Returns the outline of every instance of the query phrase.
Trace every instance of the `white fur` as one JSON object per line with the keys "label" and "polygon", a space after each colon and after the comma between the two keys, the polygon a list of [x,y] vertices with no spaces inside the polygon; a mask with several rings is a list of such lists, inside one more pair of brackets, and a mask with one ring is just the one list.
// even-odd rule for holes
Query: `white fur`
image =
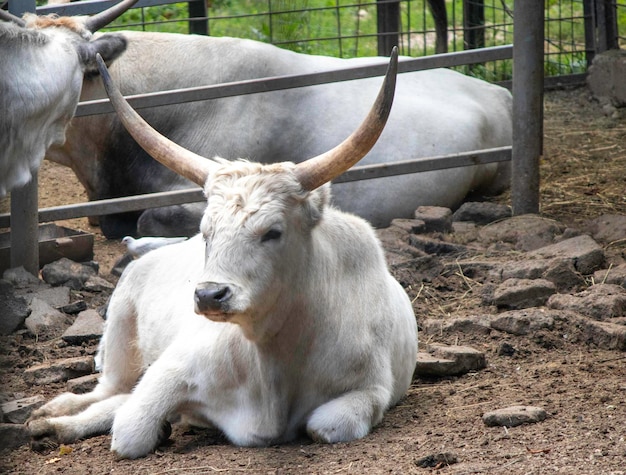
{"label": "white fur", "polygon": [[[156,447],[164,420],[179,416],[221,429],[232,443],[243,446],[261,446],[288,441],[305,431],[316,441],[333,443],[364,437],[382,418],[385,411],[403,397],[412,379],[417,349],[417,326],[408,295],[388,271],[380,245],[371,226],[363,220],[328,206],[328,186],[312,192],[303,192],[292,174],[292,164],[268,166],[238,162],[223,167],[207,181],[208,204],[201,226],[201,234],[186,241],[152,251],[129,265],[111,298],[103,346],[103,374],[94,392],[84,395],[62,395],[37,411],[29,426],[34,437],[54,435],[64,443],[112,428],[112,450],[122,457],[141,457]],[[225,309],[200,315],[194,312],[194,292],[199,282],[226,282],[234,292]],[[262,241],[268,230],[282,230],[280,238]]]}

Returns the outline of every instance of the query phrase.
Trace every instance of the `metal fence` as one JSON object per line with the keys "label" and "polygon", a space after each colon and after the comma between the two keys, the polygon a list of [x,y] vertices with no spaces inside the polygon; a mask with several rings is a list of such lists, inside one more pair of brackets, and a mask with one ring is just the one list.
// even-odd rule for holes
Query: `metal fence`
{"label": "metal fence", "polygon": [[[511,0],[240,0],[211,0],[207,9],[205,0],[186,3],[170,3],[134,11],[122,19],[125,28],[166,31],[187,31],[212,35],[244,37],[267,42],[305,53],[348,57],[388,54],[393,45],[398,45],[402,54],[415,57],[512,43],[515,2]],[[616,47],[626,39],[619,34],[619,23],[626,23],[626,4],[613,0],[546,0],[545,5],[545,73],[547,77],[584,73],[596,53]],[[499,61],[491,63],[462,68],[463,72],[494,81],[510,80],[512,75],[512,61]]]}

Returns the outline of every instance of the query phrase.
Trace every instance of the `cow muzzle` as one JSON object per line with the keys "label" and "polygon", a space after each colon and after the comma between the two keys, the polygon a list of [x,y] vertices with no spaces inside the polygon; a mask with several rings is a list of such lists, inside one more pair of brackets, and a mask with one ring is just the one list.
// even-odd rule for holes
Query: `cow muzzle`
{"label": "cow muzzle", "polygon": [[230,305],[229,304],[233,294],[232,288],[227,284],[211,282],[204,282],[197,285],[194,296],[195,308],[196,313],[203,314],[227,313]]}

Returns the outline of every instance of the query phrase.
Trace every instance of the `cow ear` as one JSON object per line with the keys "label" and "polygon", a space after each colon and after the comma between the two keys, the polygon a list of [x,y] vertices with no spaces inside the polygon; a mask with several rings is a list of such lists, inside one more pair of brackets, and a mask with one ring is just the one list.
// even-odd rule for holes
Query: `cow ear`
{"label": "cow ear", "polygon": [[322,186],[308,193],[307,196],[305,206],[306,206],[307,218],[309,219],[312,226],[316,225],[320,220],[326,207],[330,200],[330,184],[327,183]]}
{"label": "cow ear", "polygon": [[100,36],[96,39],[89,42],[79,44],[77,48],[80,60],[83,65],[85,74],[98,74],[98,69],[96,59],[96,54],[100,54],[106,63],[109,64],[118,57],[126,50],[127,44],[127,39],[123,36],[119,34],[108,34]]}

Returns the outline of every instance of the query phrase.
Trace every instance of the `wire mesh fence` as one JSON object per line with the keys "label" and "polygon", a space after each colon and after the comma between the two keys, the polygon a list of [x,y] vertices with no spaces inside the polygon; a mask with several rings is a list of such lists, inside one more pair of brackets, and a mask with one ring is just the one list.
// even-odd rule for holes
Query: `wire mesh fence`
{"label": "wire mesh fence", "polygon": [[[515,2],[511,0],[227,0],[200,0],[187,3],[175,3],[133,10],[124,16],[116,28],[138,28],[143,30],[186,32],[198,32],[216,36],[233,36],[255,39],[304,53],[348,57],[385,54],[385,42],[398,45],[402,54],[414,57],[512,43]],[[585,72],[594,54],[626,42],[626,16],[626,4],[617,0],[545,0],[545,76],[558,76]],[[494,81],[509,80],[512,74],[512,62],[508,60],[465,67],[463,72]]]}

